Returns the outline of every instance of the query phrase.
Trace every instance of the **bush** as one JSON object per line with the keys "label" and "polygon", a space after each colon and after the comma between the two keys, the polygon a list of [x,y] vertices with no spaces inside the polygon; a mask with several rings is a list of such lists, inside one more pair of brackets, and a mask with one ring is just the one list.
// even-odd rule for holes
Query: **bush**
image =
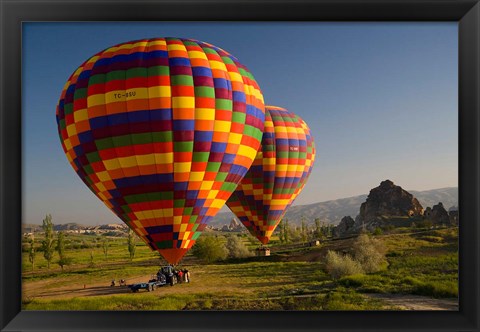
{"label": "bush", "polygon": [[326,257],[326,269],[333,279],[337,279],[344,276],[364,273],[362,266],[348,255],[343,256],[333,251],[328,250]]}
{"label": "bush", "polygon": [[248,248],[247,248],[239,237],[235,235],[232,235],[227,238],[226,248],[228,251],[228,257],[233,258],[243,258],[252,256],[252,254]]}
{"label": "bush", "polygon": [[411,291],[412,294],[420,295],[425,296],[430,296],[438,298],[458,297],[458,282],[456,281],[445,280],[437,281],[423,281],[413,277],[408,276],[402,279],[402,283],[412,286]]}
{"label": "bush", "polygon": [[385,255],[386,251],[382,241],[369,236],[365,234],[361,234],[353,244],[354,258],[361,266],[363,270],[367,273],[371,273],[379,271],[386,262]]}
{"label": "bush", "polygon": [[59,259],[57,263],[61,268],[63,272],[64,265],[65,266],[67,266],[72,264],[72,259],[70,257],[66,257],[64,256]]}
{"label": "bush", "polygon": [[375,228],[375,229],[373,233],[373,235],[381,235],[383,234],[383,230],[379,227]]}
{"label": "bush", "polygon": [[441,298],[458,297],[458,284],[453,282],[425,282],[416,284],[412,292],[413,294],[425,296],[431,296],[437,298]]}
{"label": "bush", "polygon": [[200,237],[196,242],[192,249],[192,254],[196,257],[208,263],[226,259],[228,255],[228,251],[223,244],[222,237],[207,236],[205,237]]}
{"label": "bush", "polygon": [[363,286],[366,280],[365,277],[367,276],[363,275],[350,275],[352,276],[348,276],[341,278],[338,282],[338,283],[346,287],[359,287]]}

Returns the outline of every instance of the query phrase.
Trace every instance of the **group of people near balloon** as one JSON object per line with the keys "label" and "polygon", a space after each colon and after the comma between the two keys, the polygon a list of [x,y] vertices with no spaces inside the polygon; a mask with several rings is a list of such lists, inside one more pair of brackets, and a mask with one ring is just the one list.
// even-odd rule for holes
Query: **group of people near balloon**
{"label": "group of people near balloon", "polygon": [[315,157],[315,146],[310,130],[304,121],[294,113],[281,107],[265,105],[262,92],[252,73],[231,54],[211,44],[191,39],[173,38],[168,37],[131,41],[107,48],[88,59],[70,76],[62,91],[57,107],[56,116],[61,143],[68,160],[80,178],[96,196],[154,250],[158,251],[170,264],[177,264],[193,245],[209,222],[225,204],[262,244],[266,244],[286,211],[303,188],[312,169]]}

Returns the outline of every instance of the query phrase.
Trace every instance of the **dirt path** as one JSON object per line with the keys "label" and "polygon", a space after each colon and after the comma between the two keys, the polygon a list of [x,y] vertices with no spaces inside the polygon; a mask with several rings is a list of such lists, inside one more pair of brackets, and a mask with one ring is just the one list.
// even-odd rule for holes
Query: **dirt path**
{"label": "dirt path", "polygon": [[458,299],[438,299],[427,297],[414,295],[392,294],[364,294],[370,297],[382,300],[391,305],[401,310],[423,310],[427,311],[438,310],[452,310],[454,311],[459,310]]}
{"label": "dirt path", "polygon": [[[79,283],[62,286],[57,286],[50,280],[43,280],[28,283],[23,285],[24,298],[33,298],[53,300],[56,299],[68,299],[82,297],[111,295],[122,294],[132,294],[131,290],[126,286],[118,286],[110,287],[109,281],[100,282],[83,285]],[[196,272],[195,277],[199,279],[195,279],[190,283],[184,283],[178,284],[173,287],[166,285],[159,288],[153,293],[159,295],[188,294],[193,292],[218,293],[231,291],[232,285],[224,283],[214,284],[206,284],[200,281],[202,272]],[[147,282],[148,278],[144,275],[131,277],[127,280],[127,284]],[[249,293],[249,289],[243,289],[239,292]],[[232,286],[238,289],[241,285],[236,284]],[[141,290],[138,294],[145,292]]]}
{"label": "dirt path", "polygon": [[[24,290],[25,297],[32,297],[42,299],[63,299],[81,297],[100,296],[131,293],[130,289],[125,286],[119,286],[111,287],[104,282],[100,283],[87,285],[83,289],[83,285],[68,285],[54,288],[46,287],[50,283],[47,281],[40,281],[29,284]],[[397,310],[422,310],[426,311],[441,310],[459,310],[458,299],[438,299],[427,297],[414,295],[392,294],[363,294],[366,296],[384,301],[388,305]],[[188,293],[193,291],[197,291],[201,288],[203,292],[222,291],[223,287],[220,285],[209,287],[202,283],[197,285],[193,280],[192,283],[184,283],[171,287],[167,285],[156,290],[155,294],[159,295],[178,294]],[[144,275],[131,278],[128,280],[128,284],[142,282],[146,282]],[[310,297],[318,295],[316,294],[304,294],[300,295],[293,295],[296,297]],[[270,300],[281,297],[271,297]],[[225,290],[229,289],[226,286]]]}

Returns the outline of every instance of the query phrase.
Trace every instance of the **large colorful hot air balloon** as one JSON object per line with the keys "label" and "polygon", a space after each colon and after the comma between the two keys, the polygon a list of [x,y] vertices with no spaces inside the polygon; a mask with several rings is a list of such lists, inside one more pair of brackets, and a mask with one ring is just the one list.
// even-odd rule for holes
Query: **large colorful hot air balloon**
{"label": "large colorful hot air balloon", "polygon": [[71,76],[63,89],[56,113],[59,133],[64,151],[73,168],[94,194],[154,250],[158,250],[169,263],[176,264],[194,243],[208,222],[224,204],[252,164],[260,144],[264,125],[264,107],[262,93],[252,74],[234,56],[219,48],[207,43],[190,39],[168,38],[154,38],[123,43],[100,52],[83,63]]}
{"label": "large colorful hot air balloon", "polygon": [[292,112],[282,108],[273,106],[265,106],[265,126],[261,146],[255,159],[250,169],[237,188],[227,201],[228,206],[253,235],[257,237],[263,244],[267,244],[273,232],[288,208],[293,202],[303,188],[312,169],[315,157],[315,145],[307,124],[299,117]]}

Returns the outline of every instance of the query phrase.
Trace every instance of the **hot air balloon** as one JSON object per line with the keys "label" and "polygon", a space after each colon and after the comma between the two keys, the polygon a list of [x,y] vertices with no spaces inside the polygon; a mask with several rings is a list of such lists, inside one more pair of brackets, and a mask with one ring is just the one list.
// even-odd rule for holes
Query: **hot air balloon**
{"label": "hot air balloon", "polygon": [[71,76],[64,87],[57,108],[56,116],[61,143],[68,160],[78,175],[94,194],[154,250],[158,251],[170,264],[177,264],[199,236],[207,223],[224,204],[252,164],[260,144],[264,125],[264,106],[262,93],[252,74],[234,56],[211,44],[190,39],[170,38],[157,38],[127,42],[105,49],[84,62]]}
{"label": "hot air balloon", "polygon": [[315,157],[315,145],[308,126],[299,116],[283,108],[266,105],[265,110],[265,126],[261,146],[251,167],[234,192],[227,201],[227,205],[254,236],[264,245],[268,243],[272,234],[289,207],[302,190],[312,169]]}

